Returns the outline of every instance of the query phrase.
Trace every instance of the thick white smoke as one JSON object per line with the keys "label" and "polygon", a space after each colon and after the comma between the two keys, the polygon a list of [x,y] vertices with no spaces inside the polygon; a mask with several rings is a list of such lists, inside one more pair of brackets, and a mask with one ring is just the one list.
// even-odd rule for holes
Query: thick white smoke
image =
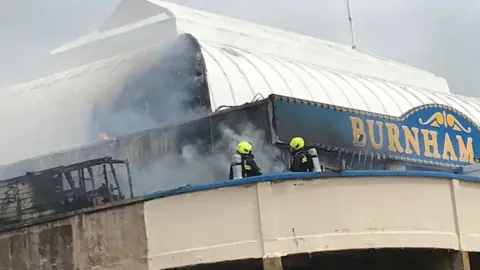
{"label": "thick white smoke", "polygon": [[279,172],[284,170],[285,165],[281,160],[281,150],[270,144],[265,140],[265,135],[262,131],[254,129],[253,125],[249,124],[239,133],[234,132],[233,130],[225,126],[221,128],[222,139],[214,144],[222,148],[222,150],[214,152],[199,152],[199,148],[192,144],[187,145],[182,147],[181,154],[172,154],[155,161],[146,168],[138,170],[133,170],[132,175],[134,179],[134,187],[135,195],[141,195],[149,193],[153,191],[166,190],[187,185],[202,184],[218,181],[227,180],[229,175],[229,169],[232,155],[235,153],[237,143],[242,140],[250,141],[253,145],[253,153],[258,164],[264,172]]}
{"label": "thick white smoke", "polygon": [[[151,129],[157,129],[174,126],[206,116],[207,112],[203,107],[191,107],[201,93],[208,95],[201,72],[201,55],[193,39],[187,36],[174,45],[171,55],[164,55],[157,51],[135,54],[130,57],[140,57],[117,68],[111,68],[107,73],[89,75],[83,79],[89,81],[88,86],[94,88],[80,93],[84,99],[90,98],[95,101],[95,106],[86,108],[81,113],[90,112],[92,125],[88,128],[76,127],[79,134],[90,133],[90,142],[92,147],[68,150],[62,154],[24,161],[1,168],[0,177],[6,171],[11,178],[14,171],[21,175],[28,171],[36,171],[84,161],[105,156],[112,156],[118,159],[128,158],[131,162],[132,176],[136,195],[188,185],[227,180],[231,157],[239,140],[248,140],[254,144],[253,152],[259,165],[265,172],[282,171],[284,166],[277,157],[281,155],[279,150],[275,148],[267,141],[264,133],[247,124],[240,132],[235,132],[225,126],[221,128],[221,139],[216,141],[212,149],[201,151],[200,143],[195,144],[195,140],[204,141],[213,138],[193,138],[188,140],[191,144],[183,146],[179,154],[171,154],[161,157],[162,150],[152,155],[147,145],[157,143],[163,140],[156,135],[150,138],[142,138],[140,143],[136,143],[137,137],[132,134]],[[111,139],[119,138],[118,143],[98,143],[102,132],[107,133]],[[99,98],[90,94],[93,92],[103,90],[105,86],[109,89]],[[121,184],[124,191],[128,186],[124,179]],[[98,83],[112,80],[111,84]],[[131,71],[117,74],[119,70]],[[122,179],[127,175],[121,174]],[[164,151],[170,153],[177,151]]]}
{"label": "thick white smoke", "polygon": [[[167,54],[160,56],[150,55],[140,62],[141,67],[135,67],[135,74],[126,81],[120,94],[114,102],[108,101],[99,106],[102,117],[99,130],[94,132],[106,131],[114,136],[129,134],[147,129],[173,126],[193,120],[207,115],[206,110],[198,107],[194,108],[184,105],[194,100],[201,91],[205,79],[201,71],[201,55],[191,37],[183,35]],[[283,171],[283,164],[276,161],[281,151],[276,149],[266,141],[263,131],[256,130],[253,125],[247,123],[244,129],[237,133],[225,126],[220,128],[221,132],[221,139],[215,142],[212,150],[200,152],[201,147],[193,143],[182,147],[180,154],[170,154],[155,160],[147,160],[140,158],[132,162],[132,176],[136,195],[193,184],[205,183],[228,179],[229,168],[231,156],[236,151],[236,144],[241,140],[247,140],[253,143],[255,157],[261,168],[266,172]],[[213,138],[193,138],[199,141],[211,140]],[[150,140],[162,140],[157,137]]]}
{"label": "thick white smoke", "polygon": [[130,71],[125,77],[121,78],[122,82],[114,95],[102,100],[97,100],[94,112],[92,116],[93,140],[99,140],[99,133],[106,132],[113,137],[123,136],[144,130],[165,127],[189,121],[206,115],[207,109],[200,107],[188,106],[191,101],[197,95],[196,90],[202,88],[202,73],[199,77],[195,72],[197,63],[201,57],[201,52],[197,49],[194,39],[187,36],[182,36],[174,42],[170,42],[166,50],[163,46],[144,49],[145,53],[137,55],[137,59],[130,65]]}

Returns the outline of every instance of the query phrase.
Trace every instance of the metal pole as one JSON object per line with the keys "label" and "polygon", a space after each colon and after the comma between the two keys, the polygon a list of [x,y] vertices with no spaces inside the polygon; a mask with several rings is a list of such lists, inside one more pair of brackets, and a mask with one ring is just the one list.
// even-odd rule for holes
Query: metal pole
{"label": "metal pole", "polygon": [[116,173],[114,166],[112,163],[109,163],[109,164],[111,171],[113,177],[116,185],[117,187],[119,197],[122,197],[123,194],[122,193]]}
{"label": "metal pole", "polygon": [[87,168],[89,175],[89,176],[91,180],[92,190],[95,190],[96,185],[95,184],[95,177],[93,173],[93,169],[90,167]]}
{"label": "metal pole", "polygon": [[129,167],[130,164],[128,160],[128,158],[125,163],[127,171],[128,181],[130,192],[130,198],[133,198],[134,196],[133,186],[132,181],[131,175],[130,166]]}
{"label": "metal pole", "polygon": [[352,45],[352,49],[355,49],[356,47],[355,34],[354,29],[353,20],[350,3],[350,0],[346,0],[347,6],[348,17],[350,26],[351,35]]}
{"label": "metal pole", "polygon": [[112,196],[111,197],[111,192],[110,188],[109,183],[107,172],[106,164],[104,162],[102,165],[103,169],[103,173],[104,179],[108,193],[109,202],[111,202]]}

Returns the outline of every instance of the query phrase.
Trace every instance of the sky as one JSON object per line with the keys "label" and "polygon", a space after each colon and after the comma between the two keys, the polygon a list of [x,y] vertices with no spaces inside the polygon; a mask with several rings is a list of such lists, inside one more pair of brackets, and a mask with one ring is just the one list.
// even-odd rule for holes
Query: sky
{"label": "sky", "polygon": [[[350,0],[353,14],[357,47],[361,49],[435,73],[439,76],[447,78],[451,91],[458,94],[480,97],[480,77],[476,74],[479,68],[480,50],[477,49],[480,39],[479,30],[475,27],[480,25],[480,1],[476,0]],[[98,28],[120,1],[116,0],[0,0],[0,86],[17,83],[28,78],[34,77],[48,62],[48,51],[78,37]],[[224,15],[268,25],[279,28],[341,43],[351,43],[345,0],[298,0],[294,1],[276,0],[170,0],[172,2]]]}

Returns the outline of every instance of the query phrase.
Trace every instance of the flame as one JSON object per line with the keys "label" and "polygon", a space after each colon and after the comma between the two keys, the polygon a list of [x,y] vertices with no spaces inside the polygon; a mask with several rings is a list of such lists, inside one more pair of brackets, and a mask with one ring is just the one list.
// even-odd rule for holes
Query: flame
{"label": "flame", "polygon": [[101,133],[98,135],[104,140],[109,140],[110,139],[109,135],[105,132]]}

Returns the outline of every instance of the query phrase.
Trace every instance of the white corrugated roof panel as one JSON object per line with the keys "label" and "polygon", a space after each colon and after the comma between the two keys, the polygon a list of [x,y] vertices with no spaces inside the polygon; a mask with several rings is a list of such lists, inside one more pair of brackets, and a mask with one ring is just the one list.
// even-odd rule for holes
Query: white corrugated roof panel
{"label": "white corrugated roof panel", "polygon": [[366,76],[329,69],[311,64],[301,63],[269,55],[256,54],[232,47],[199,40],[206,63],[211,99],[212,111],[222,106],[236,106],[252,101],[256,94],[261,94],[265,97],[271,94],[276,94],[368,111],[394,116],[399,116],[411,109],[420,105],[434,103],[447,105],[464,113],[480,124],[480,110],[474,105],[480,103],[478,99],[445,93],[441,93]]}
{"label": "white corrugated roof panel", "polygon": [[[179,34],[189,33],[204,41],[236,47],[253,53],[272,56],[266,61],[272,65],[276,66],[280,64],[275,62],[275,57],[292,60],[297,63],[310,64],[325,68],[372,77],[427,89],[437,92],[451,92],[445,79],[428,72],[356,49],[352,49],[349,45],[335,43],[270,27],[186,7],[159,0],[124,0],[113,14],[108,18],[107,23],[111,27],[102,27],[88,35],[64,45],[53,52],[59,52],[81,47],[87,44],[92,44],[116,37],[144,30],[153,25],[163,25],[166,29],[151,27],[152,31],[157,31],[149,34],[142,34],[140,38],[154,42],[159,42],[158,37],[167,36],[172,32]],[[288,67],[276,67],[277,70],[287,69]],[[117,27],[112,27],[112,23]]]}
{"label": "white corrugated roof panel", "polygon": [[436,76],[429,72],[357,49],[352,49],[349,45],[332,42],[249,22],[186,7],[160,0],[147,0],[151,3],[168,10],[175,18],[178,33],[190,33],[199,39],[216,43],[228,45],[256,53],[285,58],[299,62],[347,72],[354,73],[420,87],[438,92],[450,92],[446,79]]}

